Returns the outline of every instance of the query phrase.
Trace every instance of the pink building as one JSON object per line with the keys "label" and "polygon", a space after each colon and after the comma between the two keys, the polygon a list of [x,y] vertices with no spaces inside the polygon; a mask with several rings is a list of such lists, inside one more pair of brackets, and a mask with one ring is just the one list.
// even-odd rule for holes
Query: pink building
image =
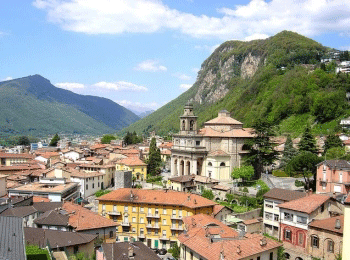
{"label": "pink building", "polygon": [[321,194],[319,193],[338,194],[348,194],[350,189],[350,162],[343,160],[327,160],[322,162],[317,165],[316,193]]}

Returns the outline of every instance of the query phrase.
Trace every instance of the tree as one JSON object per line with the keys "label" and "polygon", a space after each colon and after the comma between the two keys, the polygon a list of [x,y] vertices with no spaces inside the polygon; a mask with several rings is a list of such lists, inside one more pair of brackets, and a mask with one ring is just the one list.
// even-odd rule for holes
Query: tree
{"label": "tree", "polygon": [[310,126],[307,125],[302,136],[298,146],[300,152],[301,151],[308,151],[312,153],[317,154],[316,141],[314,137],[311,132]]}
{"label": "tree", "polygon": [[147,166],[149,175],[154,176],[159,175],[161,171],[160,167],[162,162],[161,157],[160,149],[156,147],[156,139],[154,138],[153,137],[150,144],[149,153],[149,157],[147,162],[148,164]]}
{"label": "tree", "polygon": [[18,143],[17,141],[18,145],[30,146],[28,145],[30,145],[30,141],[28,137],[26,136],[22,136],[18,138]]}
{"label": "tree", "polygon": [[278,249],[277,254],[277,260],[286,260],[284,249],[283,245],[282,247],[281,245]]}
{"label": "tree", "polygon": [[208,190],[204,189],[201,194],[204,198],[206,198],[210,200],[213,200],[214,199],[214,195],[212,191],[213,190]]}
{"label": "tree", "polygon": [[298,152],[297,149],[294,148],[293,145],[292,139],[290,135],[288,135],[285,143],[284,146],[283,157],[282,155],[280,166],[282,168],[284,168],[293,157],[297,155]]}
{"label": "tree", "polygon": [[328,149],[326,153],[325,154],[325,159],[327,160],[338,159],[344,159],[345,155],[346,157],[346,152],[344,147],[333,147],[329,149]]}
{"label": "tree", "polygon": [[180,248],[177,243],[173,243],[173,244],[169,250],[168,250],[172,255],[175,259],[179,259],[180,255]]}
{"label": "tree", "polygon": [[101,139],[101,143],[104,144],[110,144],[112,140],[116,140],[116,137],[115,136],[110,134],[108,134],[104,135]]}
{"label": "tree", "polygon": [[137,135],[135,131],[133,133],[127,132],[127,134],[125,135],[123,140],[125,145],[136,144],[142,142],[142,137]]}
{"label": "tree", "polygon": [[58,143],[58,142],[60,139],[60,138],[57,133],[56,133],[52,139],[51,140],[49,144],[49,146],[51,146],[56,147]]}
{"label": "tree", "polygon": [[264,166],[269,166],[275,161],[277,157],[277,153],[275,149],[274,150],[275,144],[274,145],[271,140],[271,137],[275,136],[275,133],[273,129],[272,123],[266,120],[259,119],[253,124],[254,132],[255,136],[248,142],[250,149],[249,153],[247,157],[247,162],[251,164],[254,168],[255,172],[255,177],[259,179],[264,169]]}
{"label": "tree", "polygon": [[309,151],[301,151],[297,156],[293,157],[287,165],[285,169],[286,173],[290,176],[296,175],[295,174],[295,173],[303,175],[306,185],[306,186],[308,190],[311,186],[311,182],[309,176],[311,174],[313,174],[314,178],[314,182],[315,184],[316,176],[317,164],[323,160],[315,154]]}
{"label": "tree", "polygon": [[250,180],[254,175],[254,168],[251,166],[242,166],[242,167],[234,169],[231,175],[233,179],[242,179],[242,181]]}
{"label": "tree", "polygon": [[325,155],[328,150],[329,149],[335,147],[342,147],[343,145],[343,143],[339,137],[334,132],[330,134],[326,137],[326,140],[324,146],[324,153]]}

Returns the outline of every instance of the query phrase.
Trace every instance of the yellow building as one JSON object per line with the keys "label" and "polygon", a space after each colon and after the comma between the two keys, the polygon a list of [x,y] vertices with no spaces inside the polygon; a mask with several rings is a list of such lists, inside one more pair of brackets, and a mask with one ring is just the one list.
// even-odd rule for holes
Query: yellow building
{"label": "yellow building", "polygon": [[173,243],[177,243],[177,237],[184,229],[182,218],[200,213],[209,215],[213,213],[213,208],[216,203],[198,195],[181,192],[162,190],[148,190],[123,188],[111,192],[98,198],[99,202],[98,213],[119,223],[120,225],[117,230],[118,241],[127,241],[131,240],[144,242],[149,248],[164,248],[168,249]]}
{"label": "yellow building", "polygon": [[116,170],[119,171],[132,171],[133,176],[137,179],[135,180],[139,180],[141,181],[146,180],[147,176],[147,164],[145,163],[137,157],[133,155],[133,157],[124,158],[124,159],[117,160],[116,165]]}
{"label": "yellow building", "polygon": [[33,159],[33,156],[29,154],[23,153],[24,154],[19,154],[5,153],[1,152],[0,155],[0,165],[5,166],[10,166],[14,164],[16,164],[27,163],[28,161]]}

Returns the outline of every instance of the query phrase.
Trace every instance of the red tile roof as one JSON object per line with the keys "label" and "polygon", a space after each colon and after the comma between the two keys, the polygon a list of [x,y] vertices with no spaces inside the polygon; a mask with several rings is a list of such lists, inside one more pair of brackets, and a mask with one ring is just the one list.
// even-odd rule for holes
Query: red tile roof
{"label": "red tile roof", "polygon": [[[187,227],[187,232],[181,233],[178,239],[181,243],[204,258],[209,259],[219,259],[232,260],[248,258],[248,257],[262,253],[262,252],[277,248],[283,244],[258,234],[247,234],[243,237],[239,237],[238,233],[229,227],[212,217],[201,214],[197,215],[185,218],[184,221]],[[266,241],[267,244],[261,245],[261,241]]]}
{"label": "red tile roof", "polygon": [[124,158],[116,161],[117,164],[121,164],[129,166],[146,166],[147,164],[145,163],[137,157],[126,157],[128,158]]}
{"label": "red tile roof", "polygon": [[[309,227],[314,228],[321,229],[327,231],[329,231],[341,234],[341,235],[343,234],[344,222],[344,215],[340,215],[342,216],[338,216],[320,220],[316,220],[312,221],[309,225]],[[340,227],[339,229],[335,228],[337,219],[338,220],[340,221]]]}
{"label": "red tile roof", "polygon": [[22,158],[33,159],[33,156],[29,154],[25,153],[19,154],[8,153],[0,152],[0,158]]}
{"label": "red tile roof", "polygon": [[65,202],[62,206],[62,208],[70,214],[68,224],[73,227],[75,231],[88,230],[93,229],[97,229],[107,227],[119,226],[118,225],[117,223],[113,221],[103,217],[79,205],[75,204],[71,202]]}
{"label": "red tile roof", "polygon": [[280,209],[281,208],[302,212],[309,214],[313,212],[319,207],[331,198],[327,195],[319,194],[311,194],[311,195],[298,199],[294,200],[284,203],[278,205]]}
{"label": "red tile roof", "polygon": [[214,206],[213,211],[213,215],[216,216],[221,210],[225,208],[226,207],[219,204],[218,204]]}
{"label": "red tile roof", "polygon": [[50,202],[51,200],[50,199],[38,196],[33,196],[33,201],[34,203],[41,202]]}
{"label": "red tile roof", "polygon": [[225,116],[219,116],[215,118],[204,123],[204,125],[243,125],[243,123],[239,122],[239,121],[232,118],[233,117]]}
{"label": "red tile roof", "polygon": [[185,192],[170,191],[158,190],[134,189],[126,188],[120,188],[122,189],[115,190],[96,199],[102,201],[130,202],[146,204],[172,205],[185,206],[183,207],[193,208],[212,207],[218,203],[214,202],[198,195],[185,193]]}
{"label": "red tile roof", "polygon": [[217,150],[209,152],[208,156],[229,156],[227,153],[222,150]]}

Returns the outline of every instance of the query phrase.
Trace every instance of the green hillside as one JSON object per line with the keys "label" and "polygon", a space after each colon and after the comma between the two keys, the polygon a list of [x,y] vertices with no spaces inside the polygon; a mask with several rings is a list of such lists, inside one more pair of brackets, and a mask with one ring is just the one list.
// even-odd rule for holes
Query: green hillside
{"label": "green hillside", "polygon": [[[0,135],[2,136],[22,134],[36,136],[45,134],[62,133],[99,135],[105,133],[111,133],[136,121],[138,117],[130,111],[107,99],[96,97],[79,95],[67,90],[57,88],[51,84],[48,80],[38,75],[2,82],[0,82]],[[109,124],[105,123],[106,120],[112,121]]]}
{"label": "green hillside", "polygon": [[225,108],[231,112],[231,116],[241,121],[248,127],[259,117],[268,118],[278,125],[280,133],[290,133],[295,136],[301,133],[306,123],[312,124],[314,133],[325,133],[337,126],[340,118],[350,115],[350,111],[346,98],[346,92],[350,90],[350,79],[345,75],[335,75],[333,64],[320,68],[320,58],[331,50],[308,38],[292,32],[284,31],[265,40],[257,40],[249,42],[229,41],[224,43],[203,63],[196,82],[189,90],[148,116],[127,127],[124,131],[135,131],[139,133],[155,130],[159,134],[165,135],[170,132],[177,132],[179,125],[178,117],[182,114],[184,105],[189,99],[193,99],[195,107],[195,112],[199,117],[200,124],[217,116],[218,111]]}

